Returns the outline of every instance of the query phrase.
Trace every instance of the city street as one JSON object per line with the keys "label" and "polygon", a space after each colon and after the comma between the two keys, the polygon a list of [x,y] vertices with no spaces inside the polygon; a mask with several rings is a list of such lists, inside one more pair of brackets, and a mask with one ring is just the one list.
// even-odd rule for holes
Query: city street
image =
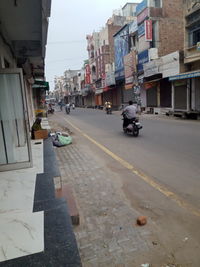
{"label": "city street", "polygon": [[[95,164],[100,165],[103,170],[108,173],[107,179],[118,185],[119,193],[123,195],[123,201],[133,209],[137,214],[147,216],[148,223],[140,229],[148,229],[154,237],[153,243],[154,250],[148,244],[148,256],[155,265],[151,266],[162,266],[160,264],[173,262],[174,266],[199,266],[200,259],[199,252],[200,244],[199,246],[200,234],[199,228],[200,208],[200,198],[199,194],[200,182],[200,170],[199,161],[200,153],[199,149],[200,145],[200,123],[197,121],[189,121],[172,118],[148,115],[143,115],[139,117],[143,127],[138,138],[125,135],[122,130],[122,124],[120,112],[115,112],[111,115],[106,115],[104,111],[89,109],[79,109],[71,110],[70,115],[57,111],[54,116],[49,117],[50,121],[55,127],[63,127],[69,129],[72,133],[75,145],[82,147],[87,159],[87,153],[95,161],[93,166],[91,161],[90,163],[95,169]],[[79,203],[79,191],[75,188],[77,200]],[[62,158],[62,154],[58,148],[56,154]],[[76,188],[76,181],[72,179],[70,181]],[[77,230],[77,240],[80,246],[79,240],[78,227]],[[136,245],[140,246],[141,240],[148,237],[143,237]],[[84,197],[78,205],[83,205]],[[116,205],[115,209],[117,214],[119,208]],[[169,262],[166,260],[169,255],[171,257]],[[83,262],[84,264],[84,255],[81,253]],[[81,206],[82,214],[85,209]],[[83,224],[87,224],[85,217]],[[124,266],[137,266],[129,264]],[[138,253],[142,252],[137,247]],[[86,192],[90,195],[90,189]],[[134,228],[134,221],[131,222]],[[70,149],[66,147],[66,151]]]}

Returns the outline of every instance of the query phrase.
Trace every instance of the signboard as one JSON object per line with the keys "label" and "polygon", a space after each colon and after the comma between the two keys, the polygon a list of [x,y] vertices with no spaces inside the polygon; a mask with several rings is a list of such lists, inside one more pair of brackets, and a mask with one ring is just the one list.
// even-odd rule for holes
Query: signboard
{"label": "signboard", "polygon": [[146,50],[138,54],[138,64],[143,64],[149,61],[148,50]]}
{"label": "signboard", "polygon": [[105,80],[106,78],[106,74],[102,74],[101,78],[102,77],[101,81],[102,87],[103,88],[107,87],[106,86],[106,82]]}
{"label": "signboard", "polygon": [[152,20],[146,20],[144,24],[145,26],[145,40],[149,42],[153,41],[152,40]]}
{"label": "signboard", "polygon": [[125,78],[125,84],[133,83],[133,79],[136,72],[136,55],[135,51],[132,51],[124,57],[124,62]]}
{"label": "signboard", "polygon": [[140,14],[147,6],[148,2],[147,0],[144,0],[136,6],[136,15]]}
{"label": "signboard", "polygon": [[134,21],[129,24],[129,34],[135,33],[138,29],[137,20],[136,18]]}
{"label": "signboard", "polygon": [[151,43],[150,42],[146,42],[145,39],[145,35],[141,36],[140,36],[138,40],[138,53],[139,53],[148,49],[150,49],[150,45]]}
{"label": "signboard", "polygon": [[145,33],[145,25],[143,22],[142,24],[138,26],[138,37],[140,37],[144,35]]}
{"label": "signboard", "polygon": [[146,50],[138,54],[138,71],[143,71],[143,64],[149,61],[149,57],[148,50]]}
{"label": "signboard", "polygon": [[163,77],[164,78],[176,75],[180,73],[180,56],[178,51],[171,53],[165,56],[161,57],[161,62],[162,64],[160,66],[160,72],[162,73]]}
{"label": "signboard", "polygon": [[115,75],[113,71],[108,71],[107,73],[106,71],[105,85],[108,86],[115,85],[116,84],[115,79]]}
{"label": "signboard", "polygon": [[124,27],[114,36],[115,60],[115,76],[117,80],[123,79],[124,77],[124,56],[128,54],[129,50],[128,43],[128,25]]}
{"label": "signboard", "polygon": [[144,11],[138,16],[137,17],[137,23],[140,24],[141,23],[148,17],[149,13],[149,9],[148,8],[144,9]]}
{"label": "signboard", "polygon": [[85,67],[85,82],[86,84],[90,84],[91,83],[90,74],[90,66],[88,63]]}
{"label": "signboard", "polygon": [[128,90],[133,88],[133,84],[132,83],[130,84],[126,84],[125,86],[125,90]]}
{"label": "signboard", "polygon": [[200,51],[200,42],[198,42],[197,45],[197,50]]}
{"label": "signboard", "polygon": [[195,71],[197,72],[191,72],[180,74],[175,76],[169,77],[169,81],[184,79],[191,78],[200,77],[200,71]]}
{"label": "signboard", "polygon": [[161,60],[160,59],[156,59],[158,60],[155,60],[148,62],[143,65],[144,72],[144,76],[147,77],[155,75],[160,73],[160,72],[159,68],[161,64]]}
{"label": "signboard", "polygon": [[158,82],[145,82],[144,85],[144,89],[147,90],[154,87],[157,87]]}

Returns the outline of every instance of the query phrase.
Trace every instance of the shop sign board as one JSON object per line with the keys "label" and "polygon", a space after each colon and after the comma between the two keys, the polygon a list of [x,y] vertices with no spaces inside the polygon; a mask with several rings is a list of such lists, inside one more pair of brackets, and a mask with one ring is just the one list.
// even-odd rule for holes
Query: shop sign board
{"label": "shop sign board", "polygon": [[137,20],[136,18],[134,21],[129,24],[129,34],[135,33],[138,29]]}
{"label": "shop sign board", "polygon": [[145,26],[143,22],[142,24],[138,26],[138,37],[140,37],[144,35],[145,33]]}
{"label": "shop sign board", "polygon": [[136,15],[140,14],[148,5],[148,1],[146,0],[144,0],[136,6]]}
{"label": "shop sign board", "polygon": [[137,23],[140,24],[141,23],[148,17],[149,13],[149,8],[148,8],[144,9],[144,10],[137,18]]}
{"label": "shop sign board", "polygon": [[145,26],[145,37],[146,41],[151,42],[152,40],[152,20],[145,20],[144,24]]}
{"label": "shop sign board", "polygon": [[136,72],[136,55],[135,51],[132,51],[124,57],[124,62],[125,78],[125,82],[126,84],[131,83],[133,82],[133,78]]}

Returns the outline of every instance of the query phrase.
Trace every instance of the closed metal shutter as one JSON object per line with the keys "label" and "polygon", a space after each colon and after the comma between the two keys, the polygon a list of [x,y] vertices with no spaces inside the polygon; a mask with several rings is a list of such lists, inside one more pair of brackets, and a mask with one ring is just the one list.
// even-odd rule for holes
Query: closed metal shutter
{"label": "closed metal shutter", "polygon": [[124,103],[128,103],[130,100],[134,101],[134,93],[133,89],[131,89],[125,90],[124,88],[123,93],[123,101]]}
{"label": "closed metal shutter", "polygon": [[174,89],[174,106],[176,110],[186,110],[187,108],[187,86],[185,85],[181,85],[179,86],[175,86]]}
{"label": "closed metal shutter", "polygon": [[166,79],[164,79],[160,81],[160,106],[163,107],[171,107],[171,82],[170,82]]}
{"label": "closed metal shutter", "polygon": [[157,107],[157,87],[152,87],[154,88],[151,88],[146,91],[147,101],[147,107]]}
{"label": "closed metal shutter", "polygon": [[195,81],[195,109],[198,111],[200,111],[200,78],[196,78]]}

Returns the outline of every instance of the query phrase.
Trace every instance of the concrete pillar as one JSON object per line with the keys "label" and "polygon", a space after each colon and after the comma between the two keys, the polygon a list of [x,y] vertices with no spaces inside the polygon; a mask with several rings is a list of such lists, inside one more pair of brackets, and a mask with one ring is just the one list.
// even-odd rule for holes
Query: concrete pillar
{"label": "concrete pillar", "polygon": [[174,84],[175,83],[171,82],[171,91],[172,89],[171,99],[172,111],[174,111],[175,107],[175,103],[174,98],[175,94],[174,89],[175,91]]}
{"label": "concrete pillar", "polygon": [[196,109],[195,100],[195,79],[192,79],[191,84],[191,109],[194,110]]}
{"label": "concrete pillar", "polygon": [[191,79],[187,79],[187,112],[191,111],[190,110],[190,97],[191,99],[190,95],[191,85],[190,87],[191,82]]}
{"label": "concrete pillar", "polygon": [[160,107],[160,83],[158,83],[157,90],[157,107]]}

